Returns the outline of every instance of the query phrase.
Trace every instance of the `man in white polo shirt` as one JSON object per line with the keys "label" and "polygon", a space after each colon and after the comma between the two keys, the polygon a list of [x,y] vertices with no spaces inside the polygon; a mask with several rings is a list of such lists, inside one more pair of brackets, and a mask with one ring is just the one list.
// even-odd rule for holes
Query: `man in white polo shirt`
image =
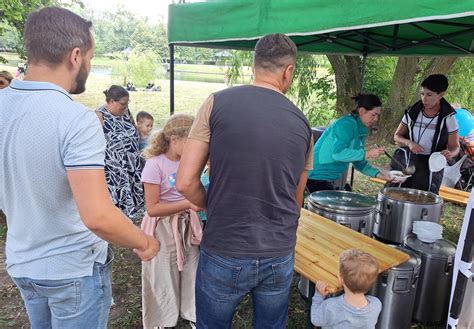
{"label": "man in white polo shirt", "polygon": [[144,262],[154,257],[159,249],[159,242],[139,230],[114,206],[108,195],[104,173],[104,160],[105,140],[100,123],[93,111],[72,100],[69,95],[84,92],[94,52],[94,41],[90,31],[91,23],[66,9],[50,7],[30,14],[26,23],[24,36],[28,59],[28,71],[24,80],[13,80],[10,87],[0,90],[0,205],[7,217],[6,263],[8,272],[19,288],[27,309],[32,328],[105,328],[111,303],[111,261],[113,257],[107,249],[107,241],[133,249]]}

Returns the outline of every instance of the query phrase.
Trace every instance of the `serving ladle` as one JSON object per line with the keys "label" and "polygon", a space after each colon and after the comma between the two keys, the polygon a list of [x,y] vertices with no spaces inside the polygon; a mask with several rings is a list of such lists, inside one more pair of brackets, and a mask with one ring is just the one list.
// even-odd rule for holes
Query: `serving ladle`
{"label": "serving ladle", "polygon": [[417,168],[413,165],[406,167],[403,165],[397,160],[391,156],[388,152],[384,150],[385,155],[389,157],[399,168],[401,168],[402,173],[406,175],[412,175],[415,173],[416,169]]}
{"label": "serving ladle", "polygon": [[[409,176],[414,174],[416,170],[416,167],[413,165],[406,167],[397,160],[391,156],[388,152],[384,150],[385,155],[389,157],[401,170],[404,175],[408,175]],[[380,146],[376,145],[374,146],[378,147]]]}

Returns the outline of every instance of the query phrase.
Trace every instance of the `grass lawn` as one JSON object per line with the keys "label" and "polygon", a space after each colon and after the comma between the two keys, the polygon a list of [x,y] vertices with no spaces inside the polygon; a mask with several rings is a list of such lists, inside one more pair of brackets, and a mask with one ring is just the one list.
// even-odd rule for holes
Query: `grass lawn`
{"label": "grass lawn", "polygon": [[[129,106],[130,110],[134,116],[140,111],[146,111],[153,115],[155,119],[155,127],[161,127],[169,116],[169,80],[160,80],[158,84],[162,87],[162,92],[150,92],[142,91],[130,92],[130,98],[131,102]],[[224,89],[227,86],[223,84],[183,81],[175,81],[175,113],[182,113],[195,114],[201,105],[210,93]],[[105,95],[102,93],[112,84],[110,76],[100,75],[91,73],[87,83],[86,90],[83,94],[74,96],[75,99],[92,109],[96,109],[105,103]]]}

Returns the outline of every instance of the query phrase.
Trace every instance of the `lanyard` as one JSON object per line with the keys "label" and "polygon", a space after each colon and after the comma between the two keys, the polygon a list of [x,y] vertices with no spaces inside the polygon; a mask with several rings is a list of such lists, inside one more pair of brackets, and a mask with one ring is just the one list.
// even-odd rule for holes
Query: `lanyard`
{"label": "lanyard", "polygon": [[433,121],[438,115],[438,114],[431,118],[431,119],[424,128],[422,131],[423,123],[424,114],[422,110],[421,115],[421,119],[420,126],[418,134],[418,139],[417,144],[420,144],[420,141],[426,130]]}

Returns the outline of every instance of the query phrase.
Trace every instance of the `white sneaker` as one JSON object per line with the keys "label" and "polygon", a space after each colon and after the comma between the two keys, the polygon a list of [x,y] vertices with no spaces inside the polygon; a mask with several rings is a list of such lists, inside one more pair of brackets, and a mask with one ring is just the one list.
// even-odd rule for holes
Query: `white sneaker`
{"label": "white sneaker", "polygon": [[189,325],[191,329],[196,329],[196,323],[191,321],[189,321]]}

